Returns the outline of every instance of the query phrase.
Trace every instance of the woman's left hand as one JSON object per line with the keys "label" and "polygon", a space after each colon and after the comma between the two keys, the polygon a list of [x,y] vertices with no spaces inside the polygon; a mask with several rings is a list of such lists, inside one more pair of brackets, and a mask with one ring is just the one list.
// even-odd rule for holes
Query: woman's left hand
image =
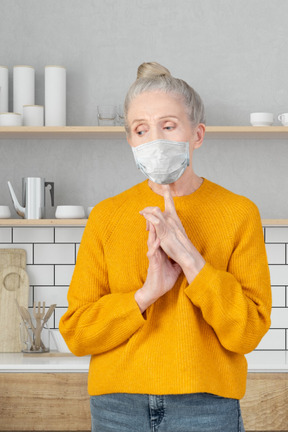
{"label": "woman's left hand", "polygon": [[163,213],[158,207],[147,207],[140,212],[148,222],[152,223],[155,228],[156,234],[160,242],[160,245],[163,250],[169,257],[180,265],[189,283],[190,284],[203,267],[205,263],[204,259],[192,243],[187,236],[184,228],[177,214],[169,185],[163,185],[164,195],[165,209]]}

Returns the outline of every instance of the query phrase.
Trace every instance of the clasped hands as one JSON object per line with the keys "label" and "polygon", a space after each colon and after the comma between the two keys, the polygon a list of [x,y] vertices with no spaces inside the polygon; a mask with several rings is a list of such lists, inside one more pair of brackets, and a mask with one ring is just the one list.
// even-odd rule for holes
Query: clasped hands
{"label": "clasped hands", "polygon": [[192,243],[187,236],[184,228],[177,214],[169,185],[163,185],[165,208],[164,213],[157,207],[147,207],[139,212],[146,220],[146,227],[149,232],[147,241],[148,249],[147,256],[149,260],[149,264],[146,281],[143,286],[135,294],[135,299],[142,313],[153,303],[160,297],[172,289],[182,271],[185,275],[188,283],[191,283],[203,267],[205,263],[204,259]]}

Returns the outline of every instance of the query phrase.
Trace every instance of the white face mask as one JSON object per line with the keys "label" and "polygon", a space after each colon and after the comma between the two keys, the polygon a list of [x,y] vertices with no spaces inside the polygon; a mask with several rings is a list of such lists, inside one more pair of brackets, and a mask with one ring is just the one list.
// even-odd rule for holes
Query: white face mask
{"label": "white face mask", "polygon": [[169,184],[174,182],[180,178],[189,164],[189,142],[179,142],[160,139],[154,141],[142,144],[136,147],[132,147],[132,149],[137,167],[147,177],[152,181],[159,184]]}

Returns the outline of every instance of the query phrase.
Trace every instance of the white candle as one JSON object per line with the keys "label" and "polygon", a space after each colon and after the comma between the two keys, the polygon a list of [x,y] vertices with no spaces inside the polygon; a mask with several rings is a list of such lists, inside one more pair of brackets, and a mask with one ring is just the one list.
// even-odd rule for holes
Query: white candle
{"label": "white candle", "polygon": [[6,112],[10,111],[8,109],[8,68],[4,66],[0,66],[0,113]]}
{"label": "white candle", "polygon": [[13,71],[13,112],[20,113],[23,117],[23,105],[35,105],[35,69],[31,66],[14,66]]}
{"label": "white candle", "polygon": [[45,126],[66,126],[66,69],[61,66],[46,66],[45,69]]}

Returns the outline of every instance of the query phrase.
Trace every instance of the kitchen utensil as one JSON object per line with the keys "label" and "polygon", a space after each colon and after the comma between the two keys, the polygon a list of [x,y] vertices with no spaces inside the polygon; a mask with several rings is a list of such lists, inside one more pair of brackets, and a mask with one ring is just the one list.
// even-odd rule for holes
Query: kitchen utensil
{"label": "kitchen utensil", "polygon": [[49,319],[52,315],[56,307],[56,304],[52,304],[49,308],[43,320],[41,328],[42,330],[44,326]]}
{"label": "kitchen utensil", "polygon": [[[19,305],[19,312],[23,320],[25,326],[26,332],[24,336],[23,331],[22,329],[22,338],[24,343],[28,345],[24,340],[28,337],[29,341],[30,349],[26,348],[28,349],[23,350],[23,352],[37,352],[44,353],[42,352],[47,352],[50,350],[44,344],[41,338],[41,332],[44,327],[44,324],[41,328],[40,333],[40,346],[36,347],[36,342],[37,330],[34,325],[30,314],[27,308],[24,307]],[[49,340],[48,342],[48,347],[49,345]]]}
{"label": "kitchen utensil", "polygon": [[45,217],[45,190],[46,186],[51,186],[50,191],[51,199],[51,203],[54,207],[54,182],[46,182],[44,178],[36,177],[26,177],[22,179],[22,192],[23,206],[20,205],[17,198],[10,181],[8,181],[8,185],[9,189],[16,212],[22,217],[26,219],[40,219]]}
{"label": "kitchen utensil", "polygon": [[40,343],[41,337],[40,339],[41,329],[41,325],[42,327],[41,321],[44,317],[45,315],[45,302],[43,302],[42,309],[41,311],[41,302],[38,302],[38,308],[36,312],[36,304],[34,301],[33,312],[34,317],[36,320],[36,325],[35,342],[35,346],[36,350],[40,350]]}
{"label": "kitchen utensil", "polygon": [[72,218],[73,219],[80,219],[85,218],[85,211],[83,206],[65,205],[60,205],[62,206],[57,206],[55,214],[55,217],[61,219],[68,219]]}
{"label": "kitchen utensil", "polygon": [[278,119],[282,124],[284,126],[288,126],[288,113],[282,113],[284,114],[280,114],[278,117]]}
{"label": "kitchen utensil", "polygon": [[270,126],[272,125],[274,121],[274,117],[273,113],[260,112],[250,113],[250,123],[254,126]]}
{"label": "kitchen utensil", "polygon": [[[15,298],[19,304],[24,304],[28,306],[29,284],[28,276],[25,270],[20,267],[10,265],[1,267],[0,272],[0,326],[1,330],[0,335],[0,352],[21,352],[21,345],[19,331],[19,327],[21,320],[21,318],[17,310],[17,307],[15,303]],[[12,275],[17,277],[8,279]]]}
{"label": "kitchen utensil", "polygon": [[9,218],[11,217],[11,213],[9,207],[4,205],[1,205],[0,208],[0,219],[4,219]]}

